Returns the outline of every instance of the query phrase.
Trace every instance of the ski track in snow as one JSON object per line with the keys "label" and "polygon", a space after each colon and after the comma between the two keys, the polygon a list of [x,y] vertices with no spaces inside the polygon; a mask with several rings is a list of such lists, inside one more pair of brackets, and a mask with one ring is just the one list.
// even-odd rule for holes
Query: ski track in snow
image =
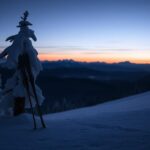
{"label": "ski track in snow", "polygon": [[[0,150],[65,150],[150,150],[150,91],[142,94],[136,95],[114,101],[91,107],[83,108],[44,116],[47,125],[47,129],[42,129],[39,125],[39,129],[35,131],[31,128],[33,127],[31,115],[27,114],[22,115],[17,117],[0,117],[0,133],[1,137],[0,142]],[[37,117],[38,124],[40,125],[39,118]]]}

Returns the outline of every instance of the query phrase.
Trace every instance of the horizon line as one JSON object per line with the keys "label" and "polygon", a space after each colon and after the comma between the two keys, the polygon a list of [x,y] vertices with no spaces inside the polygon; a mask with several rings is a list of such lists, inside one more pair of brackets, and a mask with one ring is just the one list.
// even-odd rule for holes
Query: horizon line
{"label": "horizon line", "polygon": [[137,64],[141,65],[139,64],[144,65],[150,65],[150,61],[149,63],[138,63],[130,61],[123,61],[113,62],[99,61],[80,61],[72,59],[57,59],[55,60],[39,60],[42,62],[59,62],[59,61],[63,62],[64,61],[69,61],[67,62],[71,61],[69,62],[73,61],[71,62],[85,63],[98,63],[111,64],[116,64],[125,63],[131,64],[135,64],[139,65]]}

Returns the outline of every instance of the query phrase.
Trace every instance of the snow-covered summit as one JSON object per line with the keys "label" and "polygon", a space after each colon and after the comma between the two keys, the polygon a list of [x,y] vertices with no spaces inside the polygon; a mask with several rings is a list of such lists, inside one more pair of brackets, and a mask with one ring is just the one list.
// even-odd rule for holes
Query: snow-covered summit
{"label": "snow-covered summit", "polygon": [[5,150],[28,150],[32,149],[41,150],[102,150],[149,150],[150,148],[149,139],[150,141],[150,118],[149,120],[150,112],[150,91],[145,93],[136,95],[114,101],[91,107],[83,108],[54,114],[46,115],[45,118],[48,128],[46,129],[40,129],[36,131],[32,131],[30,128],[32,125],[32,117],[27,114],[22,115],[15,118],[5,117],[0,118],[0,130],[1,136],[0,145],[0,149]]}

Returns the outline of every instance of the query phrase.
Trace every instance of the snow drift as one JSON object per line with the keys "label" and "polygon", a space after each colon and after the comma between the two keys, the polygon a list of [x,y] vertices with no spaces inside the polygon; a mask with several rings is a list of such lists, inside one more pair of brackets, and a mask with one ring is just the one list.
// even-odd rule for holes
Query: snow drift
{"label": "snow drift", "polygon": [[150,143],[149,145],[150,138],[150,118],[149,120],[150,112],[150,91],[145,93],[121,99],[114,101],[91,107],[83,108],[49,115],[45,115],[44,117],[48,127],[47,129],[43,129],[39,128],[36,132],[31,129],[32,123],[32,119],[31,115],[27,114],[22,115],[14,118],[12,117],[0,117],[0,132],[1,136],[0,145],[0,149],[5,150],[28,150],[32,149],[41,150],[150,150]]}

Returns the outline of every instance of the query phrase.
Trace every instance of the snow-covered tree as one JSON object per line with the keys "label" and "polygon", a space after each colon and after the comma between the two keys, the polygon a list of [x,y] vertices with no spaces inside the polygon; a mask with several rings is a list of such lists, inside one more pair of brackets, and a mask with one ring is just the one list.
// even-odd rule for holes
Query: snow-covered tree
{"label": "snow-covered tree", "polygon": [[[18,26],[16,27],[20,28],[18,34],[10,36],[5,40],[13,43],[8,47],[0,54],[0,58],[6,57],[6,65],[4,65],[8,68],[16,70],[15,71],[14,75],[9,79],[7,81],[5,85],[5,88],[3,92],[4,94],[0,102],[0,109],[4,111],[6,111],[11,108],[13,109],[14,113],[14,115],[17,115],[23,112],[25,107],[27,108],[31,106],[29,100],[29,96],[31,97],[33,108],[36,104],[36,102],[34,92],[32,89],[32,84],[30,83],[30,79],[31,75],[32,77],[37,95],[39,102],[41,105],[44,99],[44,98],[40,89],[35,83],[36,78],[39,73],[42,69],[42,66],[37,56],[38,54],[37,50],[33,47],[31,39],[34,41],[38,40],[37,39],[34,33],[35,32],[28,27],[32,25],[29,21],[27,21],[28,14],[29,15],[28,11],[26,11],[21,19]],[[28,82],[29,89],[30,93],[29,94],[26,88],[25,83],[26,83]],[[23,76],[27,71],[27,77]]]}

